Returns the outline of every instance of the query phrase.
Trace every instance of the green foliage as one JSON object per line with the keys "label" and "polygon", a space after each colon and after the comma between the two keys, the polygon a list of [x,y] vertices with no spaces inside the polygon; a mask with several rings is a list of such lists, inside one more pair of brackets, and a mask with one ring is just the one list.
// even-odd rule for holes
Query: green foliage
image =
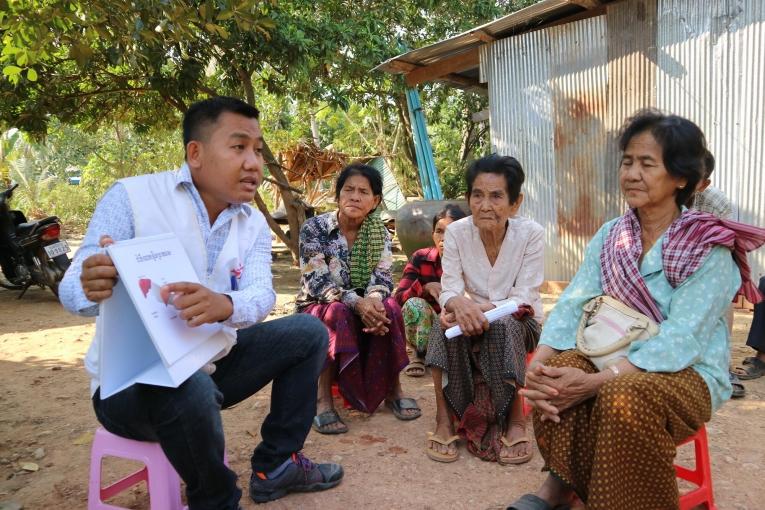
{"label": "green foliage", "polygon": [[[3,160],[8,169],[9,178],[21,185],[14,194],[14,205],[30,217],[56,214],[66,223],[82,227],[92,213],[97,201],[106,189],[116,180],[128,176],[175,168],[179,166],[183,159],[180,131],[168,131],[138,132],[129,126],[118,124],[105,125],[91,133],[75,126],[53,122],[45,142],[39,142],[22,135],[17,131],[4,134],[2,139],[5,150]],[[68,179],[73,176],[81,176],[80,186],[68,185]]]}
{"label": "green foliage", "polygon": [[[431,0],[322,0],[19,0],[12,2],[0,0],[0,68],[0,128],[18,127],[45,145],[33,176],[54,176],[50,195],[66,197],[64,181],[71,167],[82,169],[83,184],[74,194],[83,215],[110,182],[123,176],[177,166],[182,148],[171,133],[178,126],[179,116],[191,102],[210,95],[227,94],[244,98],[261,109],[264,132],[275,152],[311,136],[310,118],[315,116],[321,143],[355,156],[382,154],[389,159],[406,193],[419,192],[402,80],[370,69],[406,48],[420,47],[461,32],[533,2],[529,0],[438,2]],[[463,184],[460,179],[466,162],[487,149],[486,135],[469,118],[485,101],[438,85],[423,88],[421,95],[446,196],[460,195]]]}
{"label": "green foliage", "polygon": [[214,60],[225,61],[221,49],[230,46],[228,39],[266,38],[273,24],[266,14],[271,2],[254,0],[227,1],[141,0],[133,2],[102,0],[23,0],[7,3],[0,18],[0,35],[4,44],[0,59],[5,79],[0,82],[0,120],[37,135],[45,134],[50,113],[69,123],[99,122],[107,112],[113,120],[128,121],[140,126],[173,126],[175,119],[167,113],[172,109],[183,110],[188,102],[195,100],[208,85],[207,68]]}

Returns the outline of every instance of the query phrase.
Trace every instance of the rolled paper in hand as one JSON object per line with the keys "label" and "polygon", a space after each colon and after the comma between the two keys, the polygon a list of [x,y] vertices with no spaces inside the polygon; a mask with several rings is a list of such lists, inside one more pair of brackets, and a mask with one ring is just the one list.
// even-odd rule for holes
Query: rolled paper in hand
{"label": "rolled paper in hand", "polygon": [[[485,312],[484,315],[487,319],[489,323],[493,322],[501,318],[514,313],[518,311],[519,307],[515,301],[511,300],[500,306]],[[463,334],[459,325],[448,328],[448,329],[444,332],[447,339],[452,339]]]}

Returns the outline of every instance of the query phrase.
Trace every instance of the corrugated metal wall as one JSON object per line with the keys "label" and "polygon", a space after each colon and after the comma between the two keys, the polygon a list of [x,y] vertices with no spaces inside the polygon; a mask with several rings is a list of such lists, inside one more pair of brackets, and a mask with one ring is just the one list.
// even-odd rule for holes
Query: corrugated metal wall
{"label": "corrugated metal wall", "polygon": [[[737,220],[765,227],[765,179],[762,172],[765,167],[765,3],[761,0],[712,0],[701,2],[690,0],[661,0],[659,4],[657,47],[658,52],[656,106],[691,119],[705,131],[710,148],[717,160],[712,180],[733,202]],[[765,275],[765,250],[761,249],[749,256],[755,277]]]}
{"label": "corrugated metal wall", "polygon": [[[738,220],[765,226],[765,15],[765,1],[756,0],[698,2],[694,0],[636,0],[609,4],[605,15],[500,40],[481,49],[481,80],[489,83],[492,142],[497,152],[517,156],[527,171],[523,214],[535,219],[546,228],[546,279],[570,280],[581,261],[584,246],[601,223],[620,214],[625,206],[618,189],[618,151],[615,142],[619,127],[628,116],[641,107],[653,106],[691,118],[703,129],[718,163],[713,180],[737,205]],[[750,257],[755,275],[765,274],[765,249]]]}

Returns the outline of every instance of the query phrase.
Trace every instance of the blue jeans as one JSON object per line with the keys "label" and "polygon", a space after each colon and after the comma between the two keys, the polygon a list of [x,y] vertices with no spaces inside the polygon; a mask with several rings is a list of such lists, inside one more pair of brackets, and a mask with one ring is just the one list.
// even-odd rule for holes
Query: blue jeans
{"label": "blue jeans", "polygon": [[159,442],[167,457],[187,486],[187,498],[190,510],[223,509],[236,509],[242,494],[236,483],[237,475],[223,464],[223,456],[225,445],[220,410],[242,401],[273,381],[270,410],[261,427],[262,442],[255,448],[251,459],[252,471],[267,472],[279,466],[294,452],[301,450],[316,411],[317,380],[325,360],[328,342],[327,331],[320,320],[305,314],[296,315],[258,324],[238,332],[237,343],[226,357],[216,362],[216,370],[211,376],[199,371],[175,389],[138,383],[102,401],[98,391],[92,399],[98,421],[110,432],[130,439]]}

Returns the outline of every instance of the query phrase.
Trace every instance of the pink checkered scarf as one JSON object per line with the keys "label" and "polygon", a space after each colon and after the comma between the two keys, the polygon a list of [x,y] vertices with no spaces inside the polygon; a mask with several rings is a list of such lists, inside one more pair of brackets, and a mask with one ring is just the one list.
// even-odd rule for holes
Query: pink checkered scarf
{"label": "pink checkered scarf", "polygon": [[[713,247],[719,245],[729,248],[741,274],[742,285],[737,294],[743,295],[749,302],[757,303],[764,299],[751,279],[751,271],[745,255],[765,244],[765,229],[729,220],[720,219],[710,214],[688,209],[669,226],[662,248],[662,262],[665,275],[671,286],[676,288],[699,268]],[[601,254],[601,274],[604,292],[659,322],[665,320],[647,288],[638,266],[638,260],[642,252],[641,229],[635,210],[630,209],[615,224],[607,236]]]}

